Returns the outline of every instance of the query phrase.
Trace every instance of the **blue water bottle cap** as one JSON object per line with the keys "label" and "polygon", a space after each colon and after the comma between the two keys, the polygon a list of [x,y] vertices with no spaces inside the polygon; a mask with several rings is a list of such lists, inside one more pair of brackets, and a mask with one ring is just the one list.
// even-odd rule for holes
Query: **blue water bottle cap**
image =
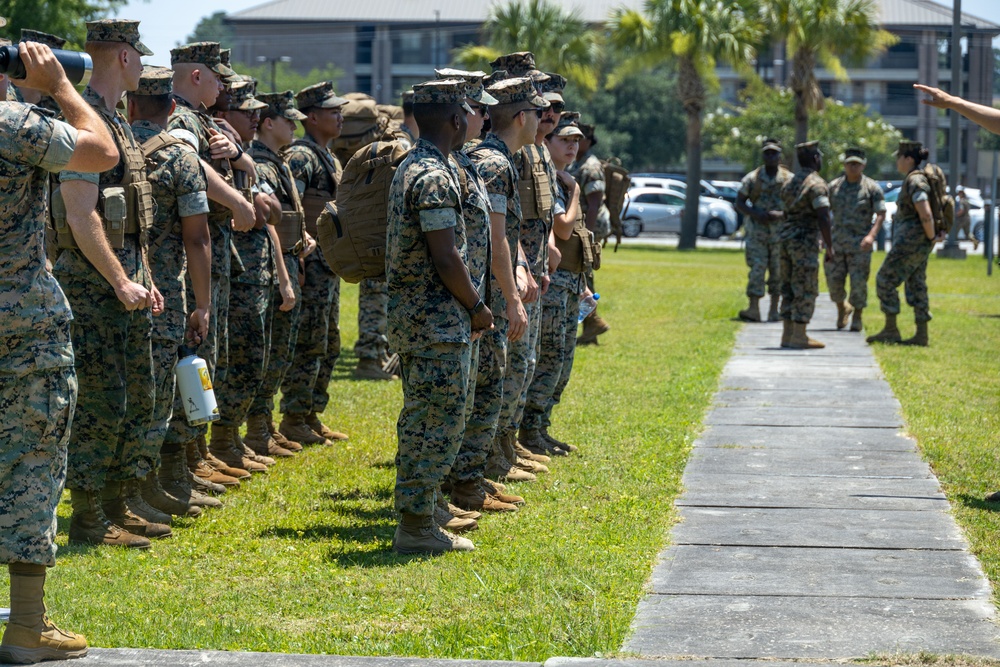
{"label": "blue water bottle cap", "polygon": [[594,300],[596,301],[600,299],[600,294],[598,293],[594,293],[593,296]]}

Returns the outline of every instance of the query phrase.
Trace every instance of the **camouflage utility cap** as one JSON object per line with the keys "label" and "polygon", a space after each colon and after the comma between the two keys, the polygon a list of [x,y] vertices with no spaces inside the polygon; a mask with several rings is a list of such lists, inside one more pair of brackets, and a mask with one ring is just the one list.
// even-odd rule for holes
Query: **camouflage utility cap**
{"label": "camouflage utility cap", "polygon": [[483,82],[484,86],[487,88],[495,84],[513,77],[504,69],[496,70],[485,78]]}
{"label": "camouflage utility cap", "polygon": [[172,93],[172,85],[173,71],[165,67],[146,65],[143,69],[138,86],[134,94],[141,96],[155,96],[168,95]]}
{"label": "camouflage utility cap", "polygon": [[776,139],[770,138],[765,138],[762,143],[762,152],[773,151],[782,152],[782,147],[780,141]]}
{"label": "camouflage utility cap", "polygon": [[578,122],[581,115],[577,112],[565,112],[560,117],[558,124],[552,134],[559,137],[578,136],[582,138],[584,134],[580,128]]}
{"label": "camouflage utility cap", "polygon": [[498,103],[496,99],[487,93],[484,86],[483,81],[487,76],[485,72],[479,71],[467,71],[450,68],[434,70],[439,79],[464,79],[469,86],[467,93],[468,98],[480,103],[488,105],[493,105]]}
{"label": "camouflage utility cap", "polygon": [[844,164],[854,162],[865,164],[866,162],[866,152],[861,148],[847,148],[845,152]]}
{"label": "camouflage utility cap", "polygon": [[302,89],[296,96],[296,104],[299,109],[307,109],[312,107],[325,108],[323,109],[343,107],[348,101],[347,99],[336,95],[332,82],[325,81]]}
{"label": "camouflage utility cap", "polygon": [[517,52],[501,56],[494,60],[490,64],[494,72],[501,70],[506,70],[510,77],[523,77],[530,71],[536,69],[535,60],[534,56],[532,52],[524,51],[526,52]]}
{"label": "camouflage utility cap", "polygon": [[67,40],[58,36],[44,32],[35,30],[22,28],[20,41],[25,42],[34,42],[44,44],[54,49],[63,49]]}
{"label": "camouflage utility cap", "polygon": [[278,93],[265,93],[257,96],[258,100],[268,106],[274,112],[278,115],[289,120],[296,121],[305,119],[306,115],[300,112],[295,106],[295,97],[293,91],[289,90]]}
{"label": "camouflage utility cap", "polygon": [[230,67],[222,63],[220,46],[218,42],[197,42],[180,46],[171,50],[171,65],[184,63],[205,65],[218,75],[225,77],[230,77],[236,74]]}
{"label": "camouflage utility cap", "polygon": [[899,142],[897,154],[900,155],[909,155],[917,153],[923,149],[923,145],[920,141],[903,140]]}
{"label": "camouflage utility cap", "polygon": [[469,85],[462,79],[445,79],[425,82],[413,86],[414,94],[413,100],[414,104],[460,104],[467,112],[474,113],[466,101]]}
{"label": "camouflage utility cap", "polygon": [[561,75],[554,73],[546,73],[549,78],[538,86],[541,93],[562,93],[567,85],[567,79]]}
{"label": "camouflage utility cap", "polygon": [[401,93],[401,103],[404,104],[408,103],[412,103],[414,91],[410,89]]}
{"label": "camouflage utility cap", "polygon": [[152,51],[141,42],[138,29],[139,21],[116,19],[104,19],[86,22],[87,33],[86,42],[113,42],[129,44],[141,54],[147,56],[154,55]]}
{"label": "camouflage utility cap", "polygon": [[550,103],[538,95],[530,78],[523,77],[503,80],[488,87],[487,92],[498,100],[498,104],[529,103],[538,108],[549,108]]}
{"label": "camouflage utility cap", "polygon": [[230,90],[231,100],[230,105],[232,109],[243,111],[260,111],[268,106],[255,98],[256,88],[256,80],[251,77],[237,75],[231,84],[227,84],[227,88]]}
{"label": "camouflage utility cap", "polygon": [[819,141],[807,141],[809,142],[798,143],[795,147],[798,154],[821,154],[819,146]]}

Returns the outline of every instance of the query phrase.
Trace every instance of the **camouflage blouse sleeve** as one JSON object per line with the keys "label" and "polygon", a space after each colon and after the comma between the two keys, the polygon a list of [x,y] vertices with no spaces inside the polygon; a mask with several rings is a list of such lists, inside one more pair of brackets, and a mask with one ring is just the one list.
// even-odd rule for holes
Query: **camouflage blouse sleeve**
{"label": "camouflage blouse sleeve", "polygon": [[[261,191],[267,193],[271,193],[280,191],[278,172],[272,163],[259,160],[256,164],[257,175],[261,186]],[[265,185],[268,187],[263,187]]]}
{"label": "camouflage blouse sleeve", "polygon": [[884,194],[878,183],[873,180],[869,180],[870,197],[873,211],[877,214],[885,212],[887,210],[884,200]]}
{"label": "camouflage blouse sleeve", "polygon": [[813,209],[829,208],[831,206],[829,194],[829,189],[825,181],[817,174],[813,172],[808,194],[805,198],[810,201]]}
{"label": "camouflage blouse sleeve", "polygon": [[177,198],[178,212],[181,217],[188,217],[208,213],[207,182],[205,173],[200,159],[191,149],[184,147],[176,159],[174,171],[176,181],[175,185]]}
{"label": "camouflage blouse sleeve", "polygon": [[198,124],[195,118],[190,114],[182,113],[177,113],[170,117],[168,125],[168,133],[172,136],[183,141],[189,145],[200,155],[203,149],[200,138],[202,129]]}
{"label": "camouflage blouse sleeve", "polygon": [[292,173],[299,195],[302,196],[307,188],[313,181],[316,176],[315,162],[313,153],[310,149],[304,146],[294,145],[287,150],[286,158]]}
{"label": "camouflage blouse sleeve", "polygon": [[57,172],[63,169],[71,157],[78,138],[78,133],[74,128],[66,123],[52,119],[27,106],[6,105],[0,114],[0,125],[6,130],[0,133],[0,159],[7,163],[37,167],[50,172]]}
{"label": "camouflage blouse sleeve", "polygon": [[926,177],[920,173],[912,173],[907,177],[910,182],[910,188],[911,202],[915,204],[922,201],[929,201],[930,185]]}
{"label": "camouflage blouse sleeve", "polygon": [[456,226],[460,209],[459,193],[448,171],[440,169],[429,169],[415,179],[408,194],[410,201],[409,208],[417,213],[422,231],[427,232],[451,228]]}
{"label": "camouflage blouse sleeve", "polygon": [[592,157],[587,160],[582,167],[580,173],[581,192],[586,196],[596,192],[605,192],[606,187],[603,168],[598,160]]}
{"label": "camouflage blouse sleeve", "polygon": [[510,199],[514,197],[515,187],[511,176],[509,162],[501,155],[494,153],[477,162],[476,167],[483,178],[489,198],[491,211],[495,213],[506,214]]}

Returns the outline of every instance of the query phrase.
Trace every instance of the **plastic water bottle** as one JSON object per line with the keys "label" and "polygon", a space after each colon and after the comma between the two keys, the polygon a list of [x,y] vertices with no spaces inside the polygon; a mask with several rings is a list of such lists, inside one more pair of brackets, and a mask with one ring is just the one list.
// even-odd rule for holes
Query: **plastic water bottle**
{"label": "plastic water bottle", "polygon": [[579,303],[579,312],[578,323],[582,323],[586,317],[587,317],[596,309],[600,296],[599,292],[592,295],[581,299]]}
{"label": "plastic water bottle", "polygon": [[182,401],[188,423],[193,426],[209,423],[220,419],[220,414],[210,377],[205,360],[197,356],[192,348],[182,345],[178,351],[179,360],[175,367],[178,391]]}

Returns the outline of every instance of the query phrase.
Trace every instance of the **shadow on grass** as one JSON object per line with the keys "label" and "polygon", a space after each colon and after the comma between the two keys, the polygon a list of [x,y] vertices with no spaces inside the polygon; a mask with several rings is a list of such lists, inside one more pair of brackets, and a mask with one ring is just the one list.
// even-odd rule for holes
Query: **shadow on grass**
{"label": "shadow on grass", "polygon": [[962,493],[954,497],[964,506],[971,509],[993,512],[1000,512],[1000,501],[996,502],[991,502],[987,501],[982,498]]}
{"label": "shadow on grass", "polygon": [[[338,502],[368,500],[388,500],[393,498],[393,490],[388,487],[377,487],[379,488],[367,489],[356,488],[349,490],[340,490],[329,492],[325,494],[326,498]],[[383,464],[375,464],[374,467],[384,467]]]}

